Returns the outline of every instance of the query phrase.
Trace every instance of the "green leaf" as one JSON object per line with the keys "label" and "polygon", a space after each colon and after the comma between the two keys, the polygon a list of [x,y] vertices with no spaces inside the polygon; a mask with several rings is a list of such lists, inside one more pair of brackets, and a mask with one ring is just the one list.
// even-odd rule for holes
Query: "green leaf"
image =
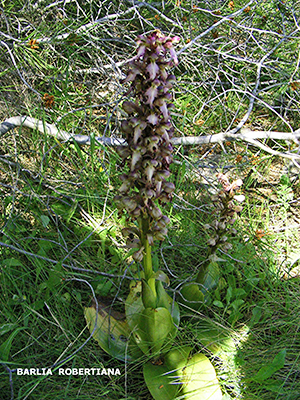
{"label": "green leaf", "polygon": [[231,306],[236,313],[239,309],[241,305],[242,306],[244,304],[244,300],[240,299],[237,299],[233,301],[230,305],[230,308]]}
{"label": "green leaf", "polygon": [[160,281],[164,283],[168,286],[170,285],[170,281],[169,278],[163,271],[159,270],[154,274],[154,276],[155,280]]}
{"label": "green leaf", "polygon": [[156,281],[157,297],[157,303],[161,307],[151,308],[152,307],[145,308],[142,299],[142,283],[138,282],[132,285],[125,305],[126,318],[135,341],[143,352],[144,354],[148,355],[152,352],[158,352],[163,345],[166,352],[166,345],[170,345],[171,339],[175,337],[177,332],[177,327],[179,324],[180,317],[178,304],[172,300],[172,298],[166,293],[161,281]]}
{"label": "green leaf", "polygon": [[138,326],[139,320],[143,310],[144,310],[144,306],[142,300],[142,285],[141,281],[139,281],[131,285],[129,294],[126,300],[125,307],[125,312],[127,321],[129,326],[133,332],[135,331],[137,326]]}
{"label": "green leaf", "polygon": [[183,384],[182,392],[185,396],[184,399],[189,400],[191,399],[196,400],[222,400],[222,393],[217,379],[215,370],[213,366],[207,357],[200,353],[196,353],[191,359],[188,363],[186,367],[181,370],[181,376]]}
{"label": "green leaf", "polygon": [[177,370],[186,366],[190,352],[192,351],[192,347],[190,346],[180,346],[180,347],[169,351],[169,352],[164,355],[164,361],[166,365],[171,369],[169,370]]}
{"label": "green leaf", "polygon": [[142,279],[142,298],[143,304],[145,308],[156,308],[157,304],[157,298],[156,293],[154,293],[152,289],[149,285],[145,279]]}
{"label": "green leaf", "polygon": [[227,290],[226,297],[225,297],[227,304],[229,304],[232,297],[232,294],[233,290],[231,286],[229,286]]}
{"label": "green leaf", "polygon": [[150,353],[151,354],[159,352],[165,343],[166,344],[171,339],[174,334],[176,330],[170,312],[166,308],[160,307],[155,309],[149,308],[145,309],[142,314],[140,321],[139,327],[139,331],[141,335],[142,340],[148,344]]}
{"label": "green leaf", "polygon": [[[101,308],[99,303],[99,309],[96,327],[96,329],[93,334],[94,339],[98,342],[101,348],[113,357],[123,361],[131,361],[140,357],[142,354],[134,341],[133,341],[130,328],[125,320],[118,320]],[[95,326],[96,318],[96,309],[93,307],[89,307],[84,309],[85,318],[90,332],[92,332]]]}
{"label": "green leaf", "polygon": [[251,380],[255,381],[256,382],[261,383],[270,378],[273,374],[279,370],[284,367],[286,354],[286,349],[283,349],[276,355],[271,363],[267,365],[264,365]]}
{"label": "green leaf", "polygon": [[9,266],[7,267],[14,266],[19,266],[23,267],[23,264],[19,260],[12,258],[8,259],[6,259],[2,261],[3,266]]}
{"label": "green leaf", "polygon": [[180,312],[178,304],[168,295],[161,281],[157,281],[156,283],[157,301],[157,307],[163,307],[167,309],[170,313],[173,319],[174,324],[179,327],[180,319]]}
{"label": "green leaf", "polygon": [[224,304],[220,301],[219,300],[215,300],[213,303],[213,305],[214,305],[219,308],[224,308]]}
{"label": "green leaf", "polygon": [[211,262],[208,267],[203,280],[202,282],[197,282],[201,283],[207,292],[211,291],[217,287],[219,282],[220,274],[219,267],[217,262]]}
{"label": "green leaf", "polygon": [[217,287],[220,276],[219,267],[217,262],[213,261],[211,262],[210,262],[208,266],[204,268],[200,268],[196,281],[206,290],[204,291],[210,291],[216,288]]}
{"label": "green leaf", "polygon": [[13,340],[18,333],[25,328],[18,328],[14,331],[13,331],[7,340],[1,344],[0,349],[0,360],[4,362],[8,361],[9,355]]}
{"label": "green leaf", "polygon": [[151,394],[155,400],[172,400],[175,398],[179,388],[179,386],[176,382],[176,374],[170,371],[166,365],[154,365],[148,362],[143,367],[143,373],[146,384]]}
{"label": "green leaf", "polygon": [[200,289],[200,284],[196,283],[188,283],[184,285],[183,285],[180,291],[181,298],[181,302],[185,305],[192,308],[197,310],[198,309],[202,306],[203,306],[204,300],[204,295]]}
{"label": "green leaf", "polygon": [[48,289],[52,290],[59,285],[61,285],[62,274],[59,271],[55,270],[51,270],[49,273],[49,277],[47,281],[46,280],[46,285]]}
{"label": "green leaf", "polygon": [[283,392],[284,381],[272,379],[269,379],[265,381],[264,380],[263,385],[264,389],[266,389],[276,393],[280,393],[282,396]]}
{"label": "green leaf", "polygon": [[50,218],[48,216],[44,215],[40,215],[40,218],[42,222],[42,226],[43,224],[44,228],[47,228],[49,224],[50,220]]}
{"label": "green leaf", "polygon": [[261,318],[262,314],[262,307],[258,306],[255,306],[253,310],[252,311],[252,316],[250,321],[250,325],[254,325],[254,324],[258,323]]}
{"label": "green leaf", "polygon": [[70,209],[66,218],[67,223],[69,223],[75,212],[77,208],[78,202],[79,201],[75,200],[72,205]]}
{"label": "green leaf", "polygon": [[127,323],[130,328],[135,341],[144,354],[148,354],[149,351],[148,344],[143,336],[143,332],[139,329],[141,316],[144,309],[145,309],[143,304],[142,297],[142,285],[141,281],[131,284],[130,291],[125,304],[125,311]]}

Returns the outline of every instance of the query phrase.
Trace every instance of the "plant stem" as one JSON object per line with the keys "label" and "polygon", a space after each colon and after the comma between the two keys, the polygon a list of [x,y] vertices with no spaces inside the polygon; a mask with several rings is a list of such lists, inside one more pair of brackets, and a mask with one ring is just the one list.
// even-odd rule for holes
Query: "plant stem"
{"label": "plant stem", "polygon": [[147,233],[149,230],[149,217],[145,217],[147,218],[141,218],[139,221],[140,228],[141,234],[141,240],[142,244],[144,247],[144,254],[142,262],[144,270],[145,278],[152,290],[155,295],[156,293],[155,284],[155,280],[153,277],[154,272],[153,269],[152,264],[151,247],[149,244],[147,237]]}

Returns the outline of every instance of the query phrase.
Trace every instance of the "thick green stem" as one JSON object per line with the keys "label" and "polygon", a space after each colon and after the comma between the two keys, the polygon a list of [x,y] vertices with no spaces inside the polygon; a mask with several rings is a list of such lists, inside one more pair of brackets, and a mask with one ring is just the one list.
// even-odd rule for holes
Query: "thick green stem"
{"label": "thick green stem", "polygon": [[145,275],[145,279],[148,281],[153,274],[152,262],[151,251],[151,246],[150,246],[148,241],[146,237],[144,244],[145,248],[145,253],[143,259],[143,264]]}
{"label": "thick green stem", "polygon": [[142,244],[144,247],[144,254],[142,263],[144,269],[145,279],[151,288],[154,294],[156,294],[155,284],[155,280],[153,277],[154,273],[152,265],[151,247],[149,244],[147,237],[147,233],[149,230],[149,217],[147,218],[142,218],[139,220],[139,224],[141,233],[141,240]]}

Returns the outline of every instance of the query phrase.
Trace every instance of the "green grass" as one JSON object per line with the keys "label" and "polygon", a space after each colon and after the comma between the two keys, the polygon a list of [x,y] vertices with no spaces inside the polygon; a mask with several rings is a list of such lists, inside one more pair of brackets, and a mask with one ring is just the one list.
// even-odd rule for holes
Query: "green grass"
{"label": "green grass", "polygon": [[[139,267],[128,268],[132,261],[121,234],[127,218],[117,213],[113,199],[120,184],[118,176],[123,170],[115,150],[95,145],[79,147],[75,142],[64,143],[23,127],[8,132],[0,141],[0,240],[4,245],[0,246],[0,357],[3,362],[0,371],[0,392],[3,400],[12,398],[7,368],[48,368],[65,359],[64,368],[120,368],[121,376],[59,376],[41,377],[12,375],[14,399],[107,399],[151,400],[140,370],[145,359],[126,365],[105,355],[93,339],[85,343],[89,336],[82,309],[91,303],[93,295],[114,298],[118,310],[122,311],[122,303],[128,292],[129,278]],[[288,271],[299,269],[299,180],[291,180],[282,162],[242,143],[225,143],[226,154],[218,145],[175,149],[172,179],[176,185],[176,197],[165,209],[171,220],[168,239],[154,250],[154,263],[171,277],[170,293],[178,294],[182,284],[197,275],[197,270],[207,257],[209,236],[204,226],[213,220],[210,188],[203,176],[213,180],[221,169],[236,178],[243,177],[244,208],[235,225],[237,233],[229,238],[234,248],[227,254],[218,252],[221,280],[208,305],[197,312],[181,306],[182,320],[177,343],[193,344],[195,351],[205,351],[216,368],[225,399],[297,400],[300,396],[299,274],[292,278]],[[132,55],[135,36],[156,26],[168,32],[173,24],[161,16],[158,20],[150,9],[140,8],[140,20],[133,13],[74,36],[74,32],[84,24],[108,14],[126,11],[128,3],[110,2],[110,10],[104,1],[100,11],[93,1],[79,9],[73,1],[64,5],[64,16],[57,7],[31,9],[19,1],[5,1],[2,6],[10,27],[2,19],[0,31],[22,41],[14,43],[13,54],[18,68],[29,87],[20,78],[4,46],[0,47],[1,68],[0,73],[0,113],[2,120],[15,115],[26,115],[52,123],[56,122],[61,129],[78,134],[118,136],[121,114],[117,105],[125,89],[119,85],[120,76],[114,69],[104,68],[112,60],[123,61]],[[175,72],[178,77],[175,95],[177,136],[216,133],[236,125],[247,110],[256,75],[257,64],[239,62],[219,55],[204,46],[226,47],[226,52],[257,61],[281,39],[276,34],[278,25],[288,34],[292,32],[293,3],[288,2],[281,13],[275,10],[279,2],[254,3],[251,12],[236,17],[235,24],[227,22],[218,27],[218,39],[207,35],[193,52],[181,55],[181,63]],[[263,71],[260,95],[261,102],[256,102],[248,122],[252,129],[287,130],[287,124],[299,128],[299,90],[293,90],[289,82],[300,79],[296,69],[299,38],[298,32],[281,43],[269,60],[267,69]],[[232,12],[226,3],[220,7],[220,14],[192,10],[192,2],[169,1],[157,8],[169,18],[178,21],[184,29],[174,28],[182,37],[182,47],[217,19]],[[237,26],[238,22],[259,29],[272,30],[274,34],[256,36],[262,47],[257,47],[253,36]],[[216,328],[219,333],[213,342],[219,345],[225,337],[229,342],[217,355],[208,338]],[[37,93],[54,95],[53,109],[45,107]],[[27,43],[32,39],[40,40],[46,37],[51,39],[33,50]],[[287,118],[275,113],[283,103],[291,105]],[[285,152],[289,145],[279,142],[267,142],[275,148]],[[277,163],[281,166],[273,179],[270,174]],[[96,66],[100,69],[95,75],[87,70]],[[246,47],[236,47],[237,36]],[[235,2],[235,11],[246,2]],[[2,41],[13,44],[9,38],[0,36]],[[58,35],[71,35],[58,41]],[[205,101],[202,113],[198,114]]]}

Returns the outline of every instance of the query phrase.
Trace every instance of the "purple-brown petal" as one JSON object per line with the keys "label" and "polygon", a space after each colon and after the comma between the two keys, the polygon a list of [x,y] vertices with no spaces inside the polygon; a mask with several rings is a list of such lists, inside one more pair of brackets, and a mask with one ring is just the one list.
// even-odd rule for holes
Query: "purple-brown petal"
{"label": "purple-brown petal", "polygon": [[159,71],[159,69],[158,65],[154,62],[149,62],[151,63],[147,66],[146,71],[147,72],[149,73],[150,80],[154,80]]}

